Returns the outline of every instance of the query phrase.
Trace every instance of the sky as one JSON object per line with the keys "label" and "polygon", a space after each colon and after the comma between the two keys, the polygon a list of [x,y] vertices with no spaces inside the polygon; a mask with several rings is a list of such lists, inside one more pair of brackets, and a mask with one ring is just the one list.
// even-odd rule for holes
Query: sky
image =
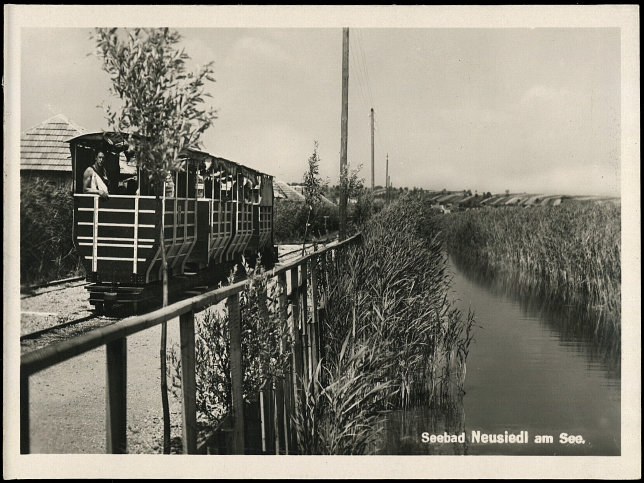
{"label": "sky", "polygon": [[[362,166],[360,175],[370,186],[371,150],[370,109],[375,109],[375,185],[384,185],[386,158],[393,186],[501,193],[620,195],[621,138],[620,33],[619,28],[398,28],[350,28],[348,162],[353,169]],[[205,151],[249,166],[288,182],[301,181],[315,141],[319,142],[321,176],[336,184],[340,165],[342,66],[342,28],[254,28],[177,28],[193,67],[213,61],[215,82],[208,89],[213,96],[207,100],[218,112],[218,119],[202,139]],[[89,28],[35,28],[21,29],[20,127],[23,131],[60,112],[89,131],[108,129],[101,103],[115,103],[109,93],[109,79],[95,55]]]}

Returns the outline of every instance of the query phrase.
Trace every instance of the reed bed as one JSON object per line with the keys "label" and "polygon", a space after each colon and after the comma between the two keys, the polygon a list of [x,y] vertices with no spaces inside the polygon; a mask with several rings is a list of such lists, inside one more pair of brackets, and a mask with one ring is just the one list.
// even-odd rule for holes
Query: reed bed
{"label": "reed bed", "polygon": [[585,310],[597,336],[611,340],[618,344],[621,336],[621,239],[620,206],[610,203],[575,202],[569,201],[561,205],[525,208],[519,207],[473,210],[451,214],[443,218],[444,239],[447,250],[459,260],[482,267],[493,276],[507,277],[523,291],[541,292],[561,306],[574,306]]}
{"label": "reed bed", "polygon": [[324,359],[306,388],[298,426],[304,430],[298,433],[301,447],[310,454],[361,454],[374,451],[379,426],[386,410],[421,404],[438,408],[462,394],[467,358],[474,320],[472,314],[465,317],[451,305],[448,295],[450,278],[438,234],[438,226],[424,218],[421,201],[409,195],[377,213],[363,228],[363,244],[337,254],[329,270],[324,333]]}

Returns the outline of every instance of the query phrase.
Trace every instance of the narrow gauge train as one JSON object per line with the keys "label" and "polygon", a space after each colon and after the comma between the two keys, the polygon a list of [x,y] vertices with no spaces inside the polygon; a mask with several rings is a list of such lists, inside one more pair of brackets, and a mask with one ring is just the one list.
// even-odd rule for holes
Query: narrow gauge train
{"label": "narrow gauge train", "polygon": [[[132,158],[132,138],[113,133],[83,134],[70,140],[73,174],[74,204],[73,239],[86,271],[91,304],[98,313],[125,304],[136,311],[141,301],[159,299],[162,274],[161,225],[163,219],[163,233],[170,286],[184,288],[205,282],[225,279],[233,265],[244,256],[252,263],[260,254],[263,266],[270,266],[277,261],[277,250],[273,243],[273,192],[272,177],[228,160],[194,149],[186,149],[180,155],[181,169],[167,179],[163,187],[152,185],[146,172],[136,165],[136,160]],[[109,199],[100,198],[98,194],[84,193],[84,172],[93,165],[98,152],[105,154],[103,164],[109,190]]]}

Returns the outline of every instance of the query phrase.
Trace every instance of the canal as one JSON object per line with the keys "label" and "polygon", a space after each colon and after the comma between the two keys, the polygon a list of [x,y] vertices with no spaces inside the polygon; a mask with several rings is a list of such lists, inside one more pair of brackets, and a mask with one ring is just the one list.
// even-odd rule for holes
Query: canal
{"label": "canal", "polygon": [[434,408],[425,406],[389,413],[383,426],[380,454],[559,455],[620,455],[620,400],[621,384],[619,351],[601,344],[580,327],[593,327],[592,320],[579,324],[581,315],[569,307],[553,306],[541,297],[520,290],[512,283],[492,283],[481,273],[456,265],[452,259],[450,264],[453,275],[452,291],[455,302],[464,315],[470,309],[474,312],[477,326],[467,361],[467,372],[463,396],[446,407]]}

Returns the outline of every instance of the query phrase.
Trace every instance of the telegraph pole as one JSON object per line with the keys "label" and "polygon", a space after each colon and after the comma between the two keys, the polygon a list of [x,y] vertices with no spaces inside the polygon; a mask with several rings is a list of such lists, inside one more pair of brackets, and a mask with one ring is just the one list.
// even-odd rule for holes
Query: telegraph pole
{"label": "telegraph pole", "polygon": [[347,165],[347,144],[348,122],[348,93],[349,71],[349,28],[343,28],[343,46],[342,69],[342,98],[341,121],[341,148],[340,171],[340,197],[339,216],[340,220],[339,233],[339,239],[342,240],[346,238],[347,208],[347,184],[348,180]]}
{"label": "telegraph pole", "polygon": [[375,109],[371,108],[371,188],[373,192],[375,185],[375,174],[374,151],[374,110]]}
{"label": "telegraph pole", "polygon": [[386,159],[386,180],[385,178],[386,197],[385,197],[388,202],[389,196],[389,184],[388,165],[388,154],[387,152]]}

